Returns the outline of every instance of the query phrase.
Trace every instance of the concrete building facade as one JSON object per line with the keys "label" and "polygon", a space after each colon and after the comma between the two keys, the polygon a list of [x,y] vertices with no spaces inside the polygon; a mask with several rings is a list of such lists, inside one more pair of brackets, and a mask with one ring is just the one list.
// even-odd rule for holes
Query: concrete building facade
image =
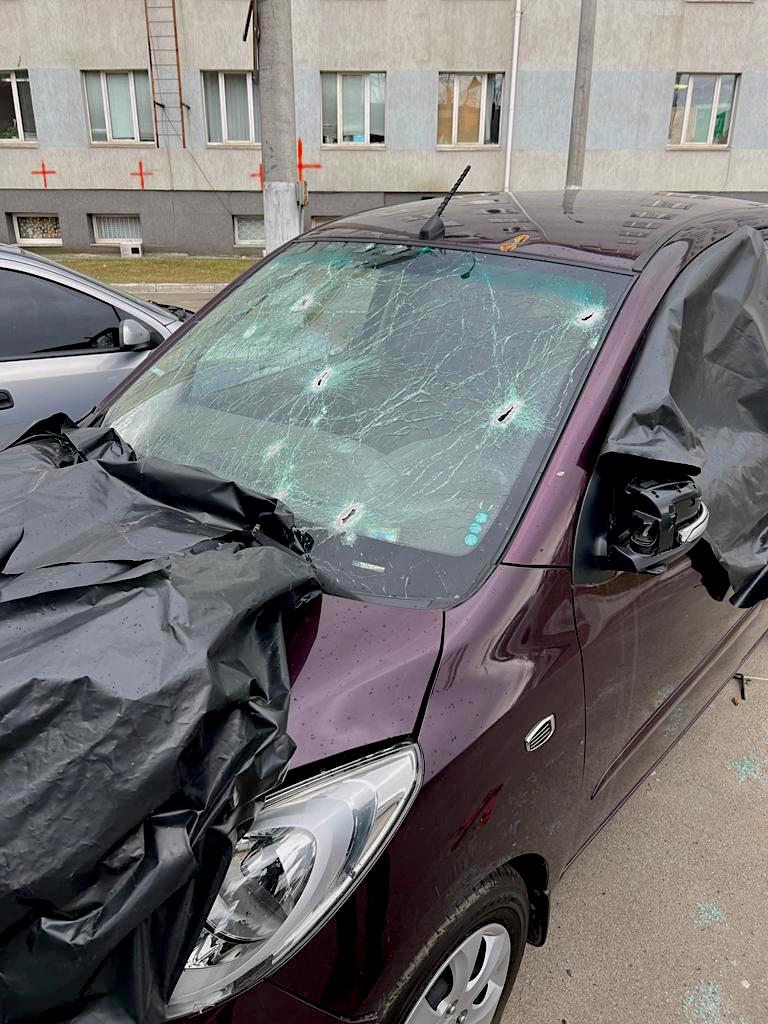
{"label": "concrete building facade", "polygon": [[[260,250],[262,206],[258,84],[250,40],[243,41],[247,0],[0,0],[0,240],[89,252],[115,251],[120,243],[141,243],[146,251],[249,253]],[[496,190],[503,187],[512,64],[515,0],[293,0],[296,123],[310,199],[304,223],[446,190],[470,162],[465,191]],[[719,192],[768,199],[768,0],[599,0],[583,187]],[[512,135],[511,180],[513,189],[562,188],[565,180],[580,8],[580,0],[524,0]]]}

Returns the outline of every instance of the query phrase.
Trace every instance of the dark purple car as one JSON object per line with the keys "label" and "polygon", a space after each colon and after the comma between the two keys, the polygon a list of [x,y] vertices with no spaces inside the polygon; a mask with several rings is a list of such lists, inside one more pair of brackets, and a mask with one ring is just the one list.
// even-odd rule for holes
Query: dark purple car
{"label": "dark purple car", "polygon": [[768,232],[768,207],[709,196],[585,193],[458,196],[445,211],[445,236],[426,240],[418,233],[436,204],[425,201],[359,215],[310,232],[265,260],[183,328],[106,404],[106,417],[139,453],[203,467],[284,501],[315,540],[311,556],[325,593],[291,640],[293,692],[289,728],[299,747],[284,786],[273,794],[237,853],[171,1003],[171,1017],[228,1023],[313,1024],[352,1019],[397,1024],[498,1022],[527,944],[546,940],[551,886],[716,695],[768,626],[762,604],[746,611],[711,598],[689,552],[706,523],[706,510],[695,501],[689,526],[648,572],[581,573],[585,549],[604,528],[598,503],[579,518],[603,441],[656,307],[686,266],[744,224]]}

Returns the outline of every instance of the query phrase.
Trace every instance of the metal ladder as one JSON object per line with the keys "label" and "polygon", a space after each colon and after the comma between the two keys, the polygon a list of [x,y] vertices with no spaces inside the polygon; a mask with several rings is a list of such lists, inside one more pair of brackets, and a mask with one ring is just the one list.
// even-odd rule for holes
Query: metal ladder
{"label": "metal ladder", "polygon": [[158,144],[167,147],[186,147],[186,128],[179,56],[176,11],[176,0],[144,0],[147,28],[156,134]]}

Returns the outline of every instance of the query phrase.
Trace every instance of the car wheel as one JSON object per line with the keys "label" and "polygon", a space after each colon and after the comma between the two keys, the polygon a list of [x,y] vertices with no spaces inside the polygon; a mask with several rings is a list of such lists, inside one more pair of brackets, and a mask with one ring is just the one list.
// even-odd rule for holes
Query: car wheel
{"label": "car wheel", "polygon": [[432,937],[393,993],[382,1016],[385,1024],[498,1024],[520,965],[527,935],[529,906],[525,884],[514,869],[504,867],[493,872],[467,896]]}

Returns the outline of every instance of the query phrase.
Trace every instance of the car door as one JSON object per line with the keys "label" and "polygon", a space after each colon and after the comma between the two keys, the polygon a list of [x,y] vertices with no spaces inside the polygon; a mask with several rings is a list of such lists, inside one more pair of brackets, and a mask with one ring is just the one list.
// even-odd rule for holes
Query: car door
{"label": "car door", "polygon": [[[705,540],[673,556],[657,572],[584,572],[584,551],[604,529],[607,488],[621,486],[607,472],[603,478],[597,469],[588,490],[576,535],[573,593],[576,625],[584,669],[586,711],[585,810],[580,838],[582,844],[599,828],[709,703],[768,626],[768,616],[761,605],[746,611],[729,604],[727,582]],[[626,463],[632,474],[639,459]],[[681,468],[679,478],[684,481],[686,470]]]}
{"label": "car door", "polygon": [[75,420],[84,414],[145,357],[145,352],[120,351],[119,324],[124,315],[118,307],[76,288],[31,272],[0,267],[0,427],[30,422],[54,412],[65,411]]}

